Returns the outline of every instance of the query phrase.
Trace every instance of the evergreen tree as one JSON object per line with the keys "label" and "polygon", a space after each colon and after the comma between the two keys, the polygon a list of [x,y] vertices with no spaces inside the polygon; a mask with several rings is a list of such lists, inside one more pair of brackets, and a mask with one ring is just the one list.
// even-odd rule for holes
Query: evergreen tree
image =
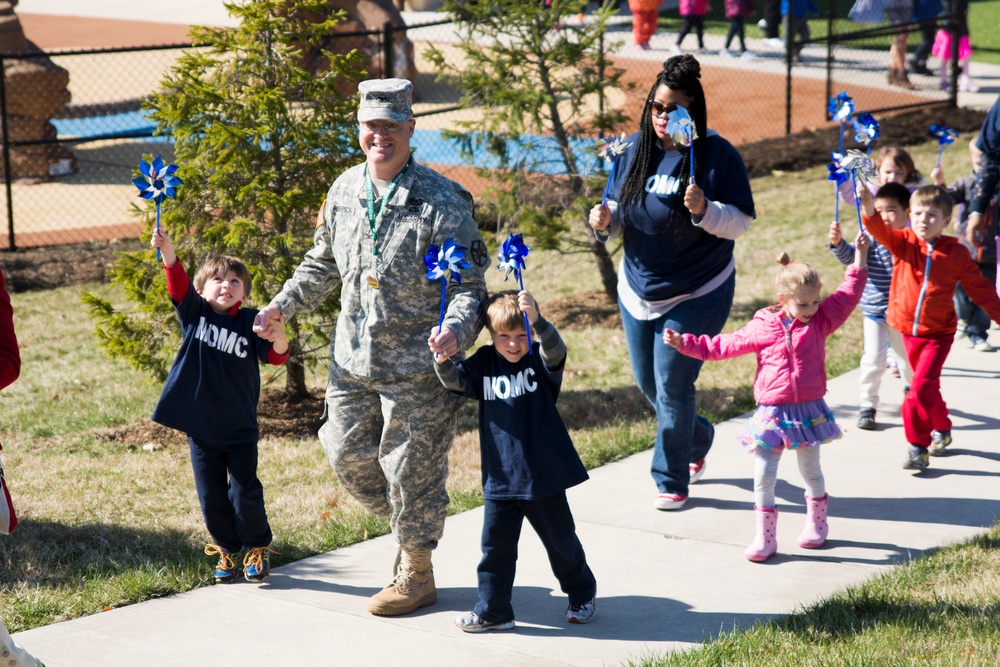
{"label": "evergreen tree", "polygon": [[[362,158],[357,141],[356,102],[353,93],[363,73],[358,51],[337,55],[320,48],[345,13],[331,10],[329,0],[257,0],[225,6],[240,22],[236,28],[194,28],[191,34],[197,48],[186,50],[145,105],[157,125],[157,133],[171,136],[183,185],[178,188],[176,201],[167,199],[162,206],[162,227],[169,233],[190,277],[209,254],[227,254],[240,258],[254,276],[250,304],[261,308],[277,293],[311,246],[317,215],[331,181]],[[110,354],[164,379],[177,349],[179,329],[155,253],[151,250],[121,253],[111,273],[112,283],[121,286],[133,307],[124,313],[109,302],[86,293],[84,300],[93,315],[100,344]],[[295,398],[306,395],[305,366],[325,355],[339,301],[333,295],[321,309],[289,321],[290,357],[285,367],[287,393]],[[151,232],[153,221],[151,205],[139,209]],[[323,61],[303,57],[305,49],[320,49]]]}
{"label": "evergreen tree", "polygon": [[[615,268],[605,245],[593,238],[586,221],[590,207],[599,200],[604,174],[588,179],[582,175],[591,171],[598,157],[591,148],[598,138],[624,122],[622,111],[604,107],[606,92],[621,87],[622,71],[610,65],[605,56],[615,48],[605,38],[607,22],[616,10],[615,0],[606,0],[578,26],[574,17],[586,10],[587,0],[446,0],[444,8],[457,22],[459,58],[449,58],[443,50],[432,47],[427,54],[439,72],[439,79],[452,82],[461,92],[460,107],[477,110],[476,118],[456,123],[463,130],[444,133],[459,142],[465,156],[491,183],[479,205],[486,215],[495,214],[499,223],[517,227],[541,247],[592,252],[606,293],[614,299],[617,281]],[[583,223],[587,233],[566,233]]]}

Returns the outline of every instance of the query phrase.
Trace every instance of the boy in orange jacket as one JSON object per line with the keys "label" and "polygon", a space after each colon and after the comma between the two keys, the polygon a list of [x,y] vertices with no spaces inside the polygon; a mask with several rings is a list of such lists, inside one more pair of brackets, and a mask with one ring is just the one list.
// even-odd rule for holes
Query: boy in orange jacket
{"label": "boy in orange jacket", "polygon": [[972,300],[986,311],[994,321],[1000,322],[1000,298],[994,285],[985,279],[966,248],[955,238],[941,235],[951,220],[952,202],[948,194],[937,186],[923,186],[911,194],[911,227],[899,230],[889,228],[874,208],[872,195],[860,179],[856,190],[863,209],[863,223],[873,238],[890,250],[895,259],[890,290],[887,323],[902,334],[906,353],[913,372],[910,390],[904,399],[901,411],[905,433],[910,446],[903,467],[920,471],[928,467],[928,454],[939,456],[952,441],[950,416],[940,390],[940,375],[958,327],[953,301],[956,283],[961,283]]}

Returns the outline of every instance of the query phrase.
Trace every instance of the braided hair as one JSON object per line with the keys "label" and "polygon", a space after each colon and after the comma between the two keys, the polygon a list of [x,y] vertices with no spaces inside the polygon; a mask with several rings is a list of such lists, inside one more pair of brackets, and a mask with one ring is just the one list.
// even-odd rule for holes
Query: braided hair
{"label": "braided hair", "polygon": [[[687,110],[695,125],[698,138],[694,141],[696,174],[702,160],[704,139],[707,135],[707,111],[704,93],[700,80],[700,64],[694,56],[687,54],[672,57],[665,61],[651,88],[644,106],[640,121],[640,131],[633,157],[618,198],[620,215],[626,220],[635,212],[644,196],[645,184],[651,168],[650,162],[654,147],[659,140],[654,131],[650,106],[659,87],[663,86],[683,92],[691,101]],[[682,160],[680,168],[681,178],[679,192],[682,196],[689,184],[690,168],[690,151],[682,151]],[[672,208],[667,224],[676,226],[690,221],[690,212],[682,205]]]}

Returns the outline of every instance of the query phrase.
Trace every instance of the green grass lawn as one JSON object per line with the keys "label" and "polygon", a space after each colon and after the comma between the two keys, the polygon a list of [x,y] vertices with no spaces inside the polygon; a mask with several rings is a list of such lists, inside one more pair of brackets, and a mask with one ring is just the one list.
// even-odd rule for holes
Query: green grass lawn
{"label": "green grass lawn", "polygon": [[[0,437],[6,470],[23,523],[13,535],[0,539],[0,615],[14,632],[207,585],[211,577],[210,560],[201,553],[206,540],[184,442],[150,442],[148,447],[124,444],[114,435],[148,418],[161,386],[124,364],[106,359],[98,350],[80,296],[84,290],[97,292],[124,306],[122,296],[107,285],[88,285],[12,295],[23,360],[22,378],[0,394]],[[998,587],[997,531],[989,536],[898,568],[870,583],[781,621],[718,637],[701,649],[648,664],[924,664],[924,657],[940,655],[966,665],[971,651],[986,664],[996,663]],[[387,533],[387,523],[366,513],[338,485],[315,438],[264,438],[260,444],[260,475],[267,494],[278,565]],[[772,302],[774,261],[781,250],[817,266],[827,286],[836,286],[844,270],[827,250],[826,230],[833,213],[825,166],[798,173],[775,174],[752,181],[758,221],[737,243],[737,298],[726,330],[740,328],[757,308]],[[649,448],[653,438],[653,417],[633,384],[622,333],[617,327],[563,330],[570,351],[560,408],[586,464],[591,468]],[[699,409],[717,422],[751,410],[754,359],[745,357],[706,365],[699,380]],[[541,306],[578,292],[601,289],[589,256],[533,252],[526,277]],[[482,504],[474,405],[466,405],[451,458],[449,485],[453,513]],[[828,374],[837,375],[857,367],[860,350],[860,317],[857,312],[828,342]],[[969,171],[966,135],[945,153],[944,167],[951,181]],[[936,142],[911,149],[917,165],[927,173],[935,161]],[[490,271],[491,289],[505,288],[499,271]],[[848,209],[843,222],[849,230],[853,223]],[[325,372],[310,381],[320,387]]]}

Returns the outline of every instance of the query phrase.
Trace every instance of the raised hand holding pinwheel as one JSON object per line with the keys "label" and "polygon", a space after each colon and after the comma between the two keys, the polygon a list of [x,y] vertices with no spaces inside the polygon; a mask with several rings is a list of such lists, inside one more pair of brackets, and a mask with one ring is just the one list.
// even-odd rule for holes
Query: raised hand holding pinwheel
{"label": "raised hand holding pinwheel", "polygon": [[880,136],[880,126],[876,119],[869,113],[861,113],[853,123],[853,128],[856,132],[855,137],[855,141],[867,146],[867,154],[870,155],[872,146],[872,142]]}
{"label": "raised hand holding pinwheel", "polygon": [[624,131],[619,138],[601,139],[596,146],[600,159],[611,162],[607,182],[602,200],[602,206],[606,206],[609,194],[610,187],[614,177],[618,157],[624,154],[625,150],[632,143],[625,141],[626,136]]}
{"label": "raised hand holding pinwheel", "polygon": [[932,124],[929,129],[931,135],[938,139],[939,143],[939,150],[937,158],[936,167],[940,167],[942,157],[945,146],[950,145],[957,139],[958,133],[954,130],[938,124]]}
{"label": "raised hand holding pinwheel", "polygon": [[[857,187],[857,181],[859,177],[866,184],[876,182],[877,173],[874,164],[868,155],[861,151],[854,149],[849,149],[840,161],[840,164],[843,169],[850,173],[853,185],[856,193]],[[860,199],[855,195],[855,201],[859,226],[863,228],[860,205]]]}
{"label": "raised hand holding pinwheel", "polygon": [[[531,250],[523,242],[521,234],[515,234],[511,233],[502,245],[498,253],[499,263],[497,269],[506,270],[505,281],[510,277],[511,273],[517,278],[520,290],[524,290],[522,271],[525,267],[524,259]],[[530,341],[531,330],[527,313],[523,313],[525,325],[525,329]],[[531,351],[530,344],[528,348],[530,355]]]}
{"label": "raised hand holding pinwheel", "polygon": [[426,277],[431,280],[440,280],[442,292],[441,300],[438,333],[442,332],[447,295],[446,291],[449,279],[457,284],[461,284],[461,270],[471,268],[471,263],[465,259],[466,247],[460,245],[452,238],[447,238],[441,247],[429,243],[428,250],[423,259],[427,270]]}
{"label": "raised hand holding pinwheel", "polygon": [[[166,197],[176,198],[176,188],[184,183],[175,173],[179,168],[174,164],[166,165],[160,156],[156,156],[150,163],[140,160],[139,169],[141,176],[137,176],[132,179],[133,184],[139,189],[139,197],[148,200],[154,201],[156,206],[156,215],[155,228],[158,233],[160,229],[160,207]],[[158,247],[156,255],[158,262],[162,260],[161,253]]]}
{"label": "raised hand holding pinwheel", "polygon": [[835,221],[839,226],[839,203],[840,199],[839,194],[840,186],[848,180],[850,174],[841,166],[840,161],[843,157],[840,153],[832,153],[833,161],[827,165],[829,173],[828,180],[834,181],[835,187]]}
{"label": "raised hand holding pinwheel", "polygon": [[854,104],[852,98],[848,96],[845,90],[833,98],[829,98],[828,112],[831,116],[831,120],[840,124],[838,152],[843,154],[843,142],[844,124],[850,122],[855,110]]}
{"label": "raised hand holding pinwheel", "polygon": [[668,121],[666,130],[676,144],[689,147],[690,155],[689,163],[690,167],[689,183],[694,183],[695,174],[694,159],[694,140],[698,138],[695,124],[685,108],[678,105],[675,110],[667,114]]}

